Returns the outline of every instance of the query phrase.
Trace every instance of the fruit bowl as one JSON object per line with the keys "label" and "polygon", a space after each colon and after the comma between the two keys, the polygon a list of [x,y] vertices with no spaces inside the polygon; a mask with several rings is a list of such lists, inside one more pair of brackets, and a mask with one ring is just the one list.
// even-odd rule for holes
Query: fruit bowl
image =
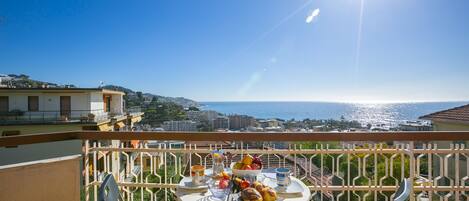
{"label": "fruit bowl", "polygon": [[240,177],[253,177],[257,176],[261,173],[262,169],[252,170],[243,170],[234,168],[235,164],[237,163],[233,162],[230,167],[232,171],[233,175]]}
{"label": "fruit bowl", "polygon": [[210,191],[213,197],[214,198],[218,200],[223,200],[230,192],[231,186],[232,188],[232,183],[227,179],[210,179],[207,183]]}

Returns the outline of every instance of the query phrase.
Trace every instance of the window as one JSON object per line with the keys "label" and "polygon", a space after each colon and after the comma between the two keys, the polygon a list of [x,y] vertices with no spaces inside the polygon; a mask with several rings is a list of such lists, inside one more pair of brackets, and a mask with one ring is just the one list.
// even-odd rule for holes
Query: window
{"label": "window", "polygon": [[0,96],[0,112],[8,112],[9,110],[9,97],[7,96]]}
{"label": "window", "polygon": [[38,96],[28,96],[28,111],[39,111],[39,100]]}

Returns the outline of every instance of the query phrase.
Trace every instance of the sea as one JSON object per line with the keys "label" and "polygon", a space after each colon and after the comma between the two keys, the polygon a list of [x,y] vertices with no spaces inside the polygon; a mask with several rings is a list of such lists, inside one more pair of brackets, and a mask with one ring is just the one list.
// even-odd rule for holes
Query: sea
{"label": "sea", "polygon": [[418,120],[420,116],[439,111],[467,104],[469,101],[464,102],[429,102],[407,103],[382,103],[376,104],[354,103],[322,102],[202,102],[202,109],[207,110],[214,110],[225,115],[234,114],[242,114],[264,119],[271,118],[277,118],[287,120],[293,119],[298,120],[302,120],[307,118],[312,119],[339,119],[343,116],[346,120],[355,120],[363,124],[395,126],[402,122]]}

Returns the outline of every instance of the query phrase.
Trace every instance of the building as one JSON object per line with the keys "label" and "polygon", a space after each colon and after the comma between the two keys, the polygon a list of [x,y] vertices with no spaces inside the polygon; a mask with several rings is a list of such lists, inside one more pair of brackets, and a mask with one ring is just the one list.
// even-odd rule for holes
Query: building
{"label": "building", "polygon": [[[469,104],[449,109],[432,113],[427,115],[421,116],[420,119],[429,120],[432,122],[432,126],[434,131],[469,131]],[[440,148],[451,148],[451,143],[464,144],[467,148],[468,144],[467,141],[458,141],[454,142],[446,141],[438,141],[433,143]],[[451,157],[448,162],[448,168],[450,177],[455,175],[455,158]],[[461,157],[459,163],[459,167],[460,171],[466,170],[467,166],[467,162],[465,157]],[[438,162],[437,158],[435,158],[434,170],[433,170],[436,176],[440,170],[440,165]]]}
{"label": "building", "polygon": [[[5,136],[29,134],[46,133],[87,130],[94,131],[110,131],[127,130],[142,119],[143,113],[139,112],[128,112],[124,110],[123,92],[117,91],[107,90],[99,88],[0,88],[0,135]],[[24,147],[4,149],[0,153],[0,158],[5,159],[0,161],[0,165],[15,162],[28,161],[74,154],[81,153],[81,141],[65,141],[63,142],[53,142],[26,148]],[[34,153],[36,154],[23,154],[23,152]],[[9,157],[11,153],[16,157]],[[44,145],[49,148],[43,149]],[[35,152],[36,148],[41,151]]]}
{"label": "building", "polygon": [[8,87],[8,82],[12,80],[13,78],[7,75],[0,74],[0,88]]}
{"label": "building", "polygon": [[417,121],[407,121],[407,122],[399,124],[399,130],[404,131],[430,131],[432,130],[432,126],[429,124],[425,122]]}
{"label": "building", "polygon": [[90,130],[109,131],[125,129],[134,123],[140,121],[143,113],[137,112],[128,113],[124,112],[123,92],[109,90],[98,88],[0,88],[0,133],[14,131],[20,134],[25,134],[49,132],[63,131]]}
{"label": "building", "polygon": [[469,130],[469,104],[462,106],[453,108],[446,110],[440,111],[426,115],[420,117],[420,119],[431,120],[433,126],[433,130],[438,131],[465,131]]}
{"label": "building", "polygon": [[191,110],[186,112],[189,120],[200,122],[204,121],[207,122],[211,122],[218,117],[218,112],[212,110],[194,111]]}
{"label": "building", "polygon": [[162,126],[165,131],[197,131],[197,123],[193,121],[188,120],[185,120],[181,121],[167,121],[163,122],[163,126]]}
{"label": "building", "polygon": [[228,116],[229,120],[229,126],[231,130],[240,130],[245,129],[252,126],[255,126],[255,121],[254,117],[249,116],[245,115],[230,115]]}
{"label": "building", "polygon": [[227,117],[222,116],[224,117],[219,117],[215,118],[212,122],[213,128],[214,130],[221,129],[229,129],[230,127],[230,125],[229,118]]}
{"label": "building", "polygon": [[283,122],[277,119],[269,119],[265,120],[259,120],[258,122],[259,126],[263,128],[272,127],[276,128],[277,127],[282,127],[283,129]]}

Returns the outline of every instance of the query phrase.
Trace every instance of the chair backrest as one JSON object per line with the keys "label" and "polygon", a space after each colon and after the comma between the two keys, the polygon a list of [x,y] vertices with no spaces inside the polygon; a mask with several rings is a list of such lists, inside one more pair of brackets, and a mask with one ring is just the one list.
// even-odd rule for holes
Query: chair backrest
{"label": "chair backrest", "polygon": [[400,184],[400,185],[396,192],[394,199],[394,201],[406,201],[409,199],[411,190],[412,188],[412,184],[410,180],[408,179],[404,179]]}
{"label": "chair backrest", "polygon": [[105,177],[103,182],[100,187],[98,193],[98,201],[123,201],[119,191],[118,186],[112,174],[110,174]]}

